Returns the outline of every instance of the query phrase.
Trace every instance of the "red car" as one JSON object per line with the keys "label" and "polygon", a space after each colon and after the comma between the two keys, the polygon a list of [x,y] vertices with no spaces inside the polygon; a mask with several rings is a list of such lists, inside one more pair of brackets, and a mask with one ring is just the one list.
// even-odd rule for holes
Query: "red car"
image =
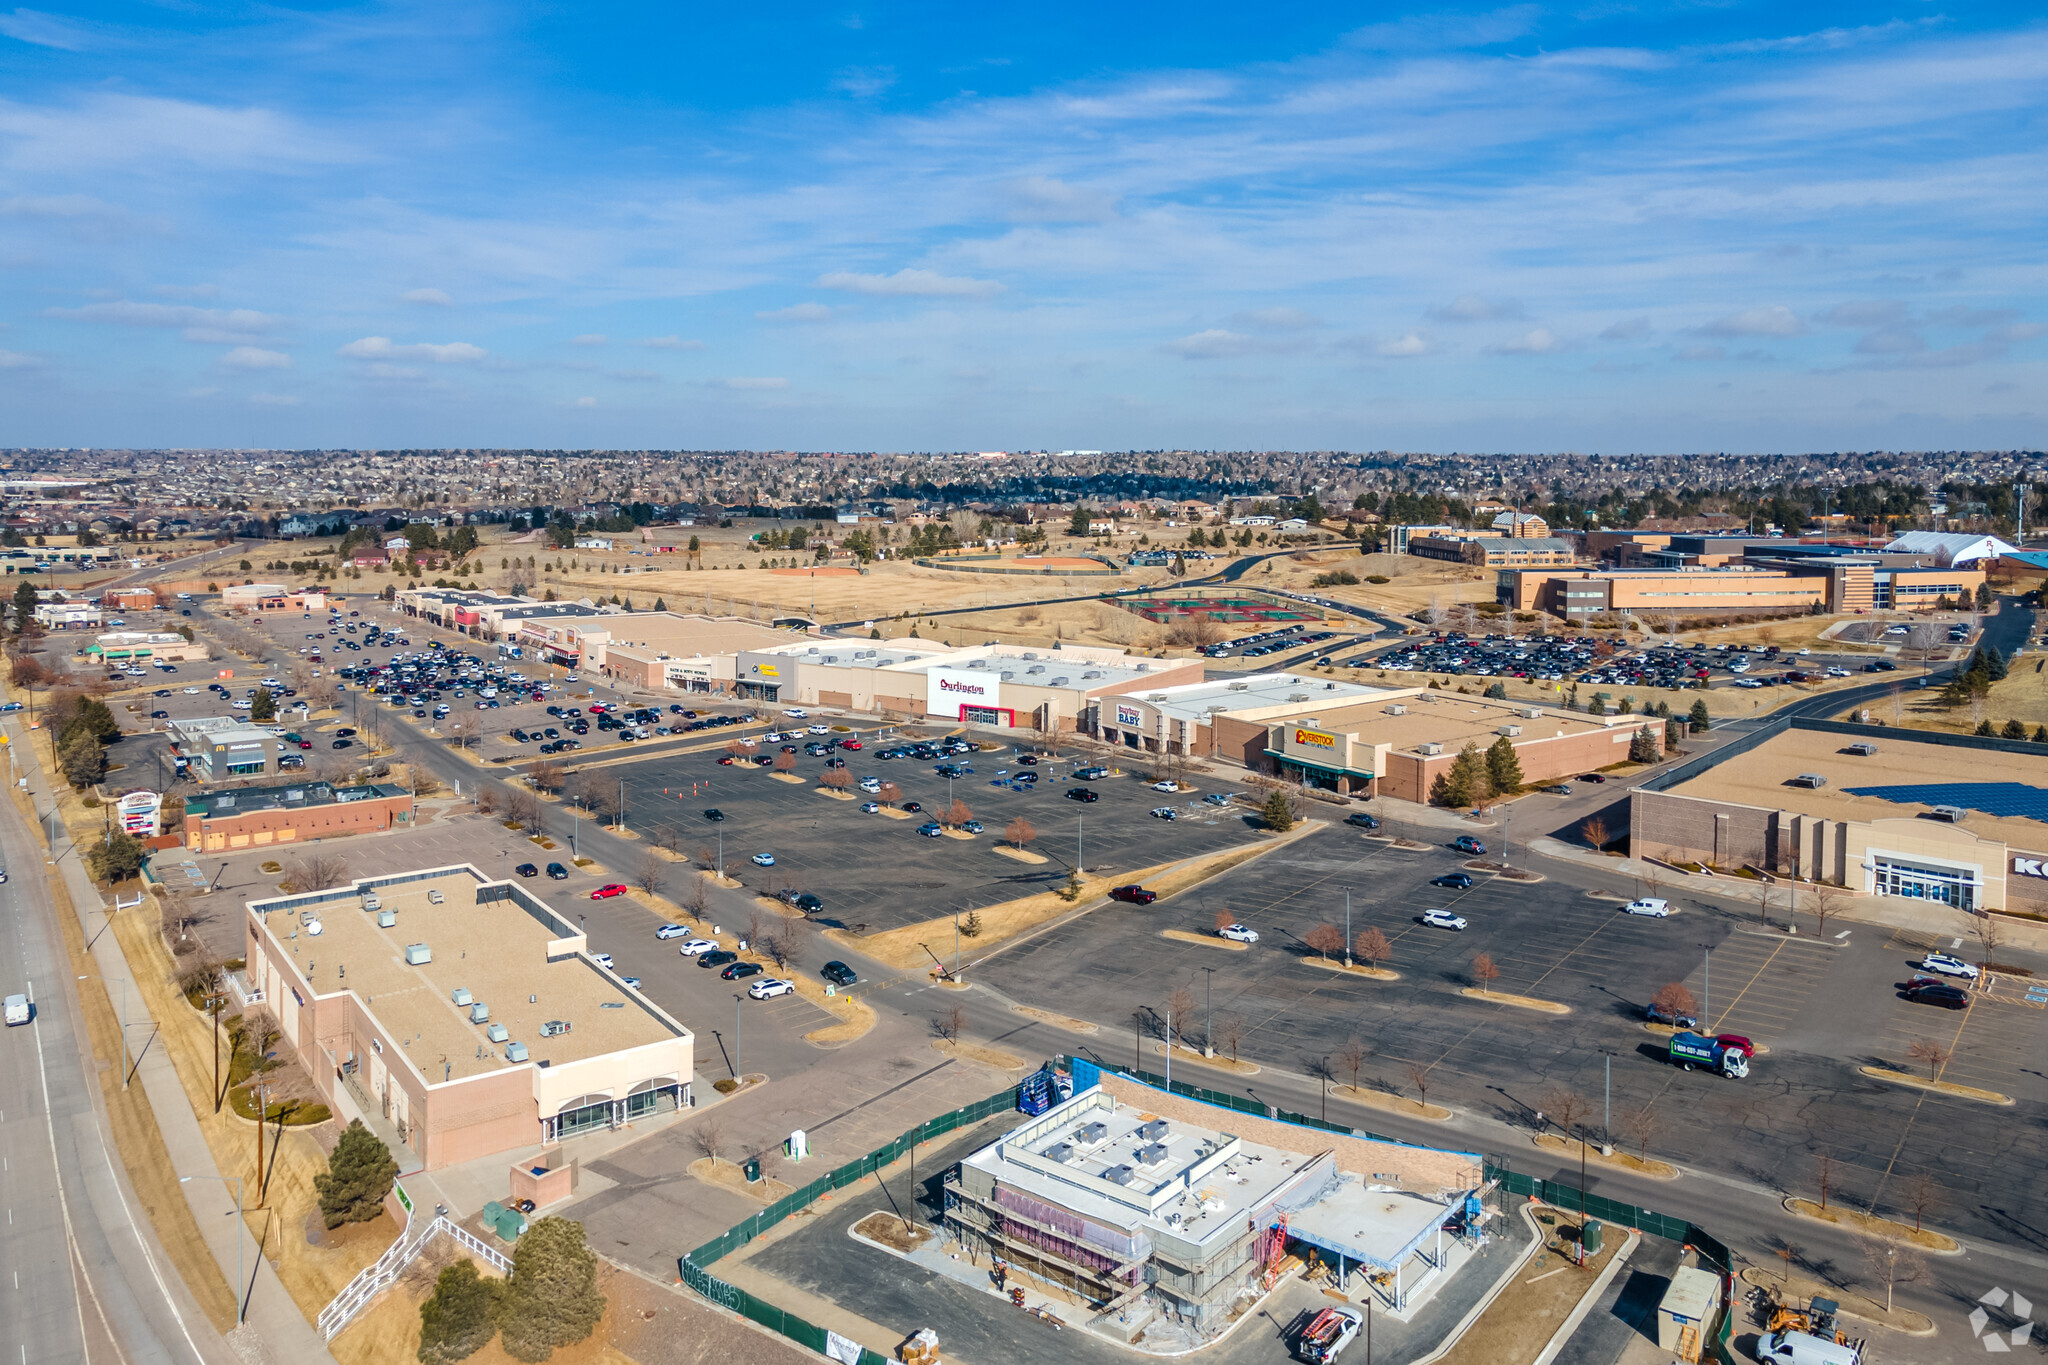
{"label": "red car", "polygon": [[854,751],[859,751],[864,747],[861,742],[855,739],[848,739],[841,742],[839,747],[845,750]]}
{"label": "red car", "polygon": [[1725,1048],[1740,1052],[1752,1058],[1755,1054],[1755,1046],[1751,1040],[1745,1036],[1733,1034],[1720,1034],[1715,1041]]}
{"label": "red car", "polygon": [[734,764],[735,760],[733,756],[728,755],[720,757],[716,762],[721,766],[730,766]]}
{"label": "red car", "polygon": [[604,885],[593,890],[590,894],[590,899],[605,899],[625,895],[628,889],[624,884],[613,883]]}

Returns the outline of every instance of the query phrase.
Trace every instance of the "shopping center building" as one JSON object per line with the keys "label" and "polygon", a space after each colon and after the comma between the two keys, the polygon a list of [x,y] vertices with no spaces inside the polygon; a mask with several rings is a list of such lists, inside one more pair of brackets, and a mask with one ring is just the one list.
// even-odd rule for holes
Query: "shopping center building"
{"label": "shopping center building", "polygon": [[2003,910],[2048,914],[2048,767],[2038,746],[2018,742],[1826,721],[1794,720],[1773,727],[1751,746],[1736,744],[1710,765],[1684,765],[1630,793],[1630,850],[1634,856],[1731,873],[1744,869],[1840,887],[1855,894],[1950,905],[1960,911]]}
{"label": "shopping center building", "polygon": [[345,887],[249,902],[246,911],[247,976],[252,996],[270,1010],[324,1099],[342,1122],[359,1116],[393,1147],[403,1167],[433,1169],[508,1150],[612,1128],[691,1104],[694,1038],[691,1032],[594,959],[577,924],[514,882],[491,880],[472,865],[461,864],[358,879]]}

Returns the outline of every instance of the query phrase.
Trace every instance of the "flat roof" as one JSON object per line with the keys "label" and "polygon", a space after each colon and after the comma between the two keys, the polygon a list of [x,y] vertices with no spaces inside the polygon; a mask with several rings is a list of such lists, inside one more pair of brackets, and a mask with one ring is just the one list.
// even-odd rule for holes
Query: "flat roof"
{"label": "flat roof", "polygon": [[1392,699],[1414,693],[1414,688],[1388,688],[1286,673],[1272,673],[1232,679],[1222,678],[1150,690],[1134,690],[1125,694],[1155,705],[1167,717],[1188,722],[1207,721],[1213,706],[1221,704],[1225,714],[1295,704],[1299,694],[1309,694],[1297,703],[1305,707],[1331,708]]}
{"label": "flat roof", "polygon": [[316,806],[408,795],[408,789],[391,784],[374,784],[338,788],[322,781],[268,787],[246,788],[186,797],[185,812],[190,817],[203,819],[224,815],[241,815],[276,809],[301,809]]}
{"label": "flat roof", "polygon": [[[1162,1119],[1142,1109],[1124,1105],[1098,1087],[1079,1094],[1010,1132],[964,1160],[1004,1185],[1123,1233],[1164,1233],[1203,1245],[1215,1237],[1236,1237],[1248,1216],[1300,1178],[1316,1156],[1248,1143],[1220,1131]],[[1155,1121],[1163,1125],[1163,1134],[1150,1137],[1140,1130]],[[1126,1182],[1110,1178],[1119,1169],[1129,1173]]]}
{"label": "flat roof", "polygon": [[[516,1066],[452,998],[455,989],[465,987],[540,1065],[561,1064],[683,1036],[689,1032],[580,951],[560,949],[551,961],[548,945],[584,941],[572,922],[512,882],[490,882],[477,869],[465,865],[354,881],[351,887],[248,903],[248,912],[262,921],[318,995],[352,991],[430,1083],[458,1079]],[[364,890],[374,891],[383,909],[396,913],[395,927],[378,928],[378,915],[362,910]],[[433,955],[427,965],[406,965],[405,949],[426,944]],[[540,1025],[554,1019],[572,1024],[567,1034],[543,1038]],[[309,915],[323,926],[316,937],[303,922]],[[498,898],[479,901],[480,890]]]}
{"label": "flat roof", "polygon": [[[1891,727],[1882,736],[1869,738],[1793,728],[1670,789],[1673,794],[1781,810],[1834,820],[1863,822],[1921,816],[1942,802],[1935,798],[1924,804],[1850,794],[1845,788],[1884,785],[1936,784],[1963,779],[1984,783],[2013,783],[2041,789],[2048,775],[2039,756],[1986,749],[1949,747],[1915,740],[1910,729]],[[2029,850],[2048,846],[2048,827],[2032,819],[1969,810],[1955,824],[1978,836]],[[1828,785],[1818,788],[1785,785],[1802,772],[1825,776]],[[1874,743],[1878,751],[1869,757],[1850,754],[1849,745],[1864,742]],[[1946,822],[1929,822],[1931,829],[1953,828]]]}
{"label": "flat roof", "polygon": [[1445,1203],[1418,1193],[1371,1184],[1356,1174],[1339,1172],[1312,1203],[1288,1210],[1288,1234],[1323,1248],[1386,1269],[1394,1269],[1439,1228],[1452,1209]]}
{"label": "flat roof", "polygon": [[[1535,707],[1531,703],[1463,696],[1425,690],[1403,696],[1399,702],[1406,714],[1389,714],[1389,704],[1354,704],[1311,717],[1303,716],[1296,723],[1328,731],[1355,735],[1361,744],[1387,744],[1397,751],[1411,751],[1423,743],[1438,743],[1453,751],[1470,741],[1489,746],[1504,726],[1519,726],[1521,741],[1615,730],[1631,733],[1646,721],[1641,715],[1614,718],[1618,723],[1611,726],[1585,715]],[[1542,714],[1531,718],[1522,712],[1538,709]]]}

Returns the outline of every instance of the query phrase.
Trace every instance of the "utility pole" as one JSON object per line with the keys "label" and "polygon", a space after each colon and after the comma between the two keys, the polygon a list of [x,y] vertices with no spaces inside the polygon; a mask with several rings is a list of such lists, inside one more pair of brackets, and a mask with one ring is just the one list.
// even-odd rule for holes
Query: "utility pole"
{"label": "utility pole", "polygon": [[1344,963],[1347,968],[1352,967],[1351,945],[1352,941],[1351,928],[1351,915],[1350,892],[1348,887],[1345,892],[1345,920]]}
{"label": "utility pole", "polygon": [[1213,1020],[1212,997],[1214,967],[1202,967],[1205,974],[1205,1009],[1204,1056],[1214,1057],[1213,1036]]}

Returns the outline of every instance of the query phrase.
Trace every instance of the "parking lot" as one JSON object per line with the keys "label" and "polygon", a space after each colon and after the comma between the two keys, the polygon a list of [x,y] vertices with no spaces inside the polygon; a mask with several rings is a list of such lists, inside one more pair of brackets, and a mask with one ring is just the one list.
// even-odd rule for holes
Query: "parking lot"
{"label": "parking lot", "polygon": [[[2012,1235],[1999,1210],[2048,1193],[2048,1139],[2037,1124],[2014,1125],[2010,1109],[1867,1081],[1854,1068],[1872,1064],[1913,1071],[1908,1049],[1920,1038],[1954,1049],[1943,1078],[2013,1096],[2026,1112],[2048,1102],[2048,1011],[1991,998],[1957,1014],[1902,999],[1895,988],[1923,952],[1951,944],[1859,926],[1822,940],[1757,930],[1753,914],[1732,913],[1669,891],[1679,912],[1666,920],[1620,914],[1620,901],[1636,889],[1618,878],[1609,897],[1555,880],[1528,885],[1477,874],[1469,891],[1430,886],[1431,878],[1462,869],[1462,856],[1444,848],[1406,852],[1339,826],[1317,833],[1281,859],[1257,860],[1149,908],[1113,907],[989,960],[979,978],[1012,999],[1042,1002],[1055,981],[1063,1011],[1104,1027],[1091,1045],[1109,1063],[1129,1066],[1142,1032],[1145,1068],[1158,1071],[1162,1013],[1174,988],[1190,987],[1194,1006],[1184,1036],[1198,1048],[1211,1024],[1224,1054],[1232,1031],[1245,1058],[1311,1075],[1327,1062],[1334,1085],[1351,1083],[1340,1056],[1354,1037],[1370,1051],[1359,1083],[1417,1098],[1410,1067],[1428,1068],[1429,1100],[1527,1128],[1561,1089],[1590,1102],[1597,1129],[1611,1071],[1615,1141],[1626,1144],[1625,1116],[1647,1107],[1657,1115],[1650,1156],[1721,1170],[1736,1159],[1751,1176],[1789,1190],[1811,1191],[1818,1151],[1833,1154],[1845,1198],[1893,1200],[1920,1174],[1944,1186],[1945,1226]],[[1704,1028],[1747,1035],[1765,1048],[1745,1082],[1671,1067],[1662,1037],[1644,1029],[1642,1007],[1663,984],[1681,981],[1701,1004]],[[1376,981],[1310,965],[1304,938],[1320,922],[1342,927],[1348,888],[1353,934],[1375,925],[1392,941],[1395,982]],[[1567,1004],[1571,1014],[1549,1014],[1464,995],[1478,953],[1489,954],[1501,973],[1490,989]],[[1242,953],[1159,936],[1168,928],[1210,937],[1220,912],[1257,929],[1261,940]],[[1180,1059],[1176,1078],[1253,1095],[1260,1083]],[[1372,1129],[1375,1111],[1332,1090],[1329,1116]],[[1447,907],[1468,921],[1462,933],[1423,926],[1417,918],[1428,907]],[[2001,956],[2042,971],[2032,955],[2001,950]]]}
{"label": "parking lot", "polygon": [[[1064,882],[1078,850],[1087,867],[1136,868],[1172,861],[1251,839],[1254,828],[1246,812],[1205,803],[1199,793],[1163,794],[1138,775],[1117,775],[1081,785],[1070,777],[1074,762],[1047,760],[1036,765],[1038,790],[1015,791],[1006,779],[1025,769],[1014,749],[968,754],[952,760],[973,770],[951,782],[933,772],[938,761],[880,760],[875,752],[904,739],[861,726],[854,731],[864,748],[842,755],[855,778],[875,776],[924,809],[907,820],[861,809],[874,798],[855,790],[853,800],[837,800],[816,790],[826,760],[801,752],[811,734],[796,742],[799,782],[783,782],[769,770],[719,765],[724,745],[610,763],[598,771],[624,783],[629,822],[642,831],[667,823],[679,829],[685,852],[708,850],[751,888],[815,893],[824,903],[820,923],[877,931],[1052,888]],[[957,799],[984,828],[972,840],[920,837],[919,828]],[[1038,833],[1028,845],[1047,859],[1038,865],[1019,862],[994,851],[1012,819],[1021,815]],[[1078,784],[1098,793],[1095,802],[1069,801],[1063,794]],[[1176,809],[1171,822],[1148,813],[1164,805]],[[758,867],[750,861],[758,853],[774,857],[774,867]],[[706,820],[706,809],[722,811],[723,821]],[[779,752],[782,744],[764,743],[762,752]]]}

